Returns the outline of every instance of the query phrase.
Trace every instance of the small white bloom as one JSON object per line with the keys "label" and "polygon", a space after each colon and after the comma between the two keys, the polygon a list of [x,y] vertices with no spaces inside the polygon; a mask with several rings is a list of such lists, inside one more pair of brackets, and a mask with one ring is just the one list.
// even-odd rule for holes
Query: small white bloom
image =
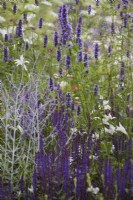
{"label": "small white bloom", "polygon": [[113,135],[114,131],[115,133],[116,128],[111,124],[109,124],[109,129],[105,128],[105,132],[109,133],[109,134]]}
{"label": "small white bloom", "polygon": [[108,100],[104,100],[103,103],[104,109],[106,110],[110,110],[112,108],[108,105],[109,101]]}
{"label": "small white bloom", "polygon": [[71,128],[70,130],[71,134],[75,134],[77,132],[77,128]]}
{"label": "small white bloom", "polygon": [[18,59],[14,60],[16,65],[19,66],[19,65],[22,66],[27,72],[27,68],[25,64],[25,63],[29,63],[29,61],[25,61],[24,57],[23,56],[22,54],[20,57],[20,59]]}
{"label": "small white bloom", "polygon": [[115,146],[113,144],[111,148],[111,153],[113,153],[115,149]]}
{"label": "small white bloom", "polygon": [[6,21],[4,17],[0,16],[0,22],[2,22]]}
{"label": "small white bloom", "polygon": [[97,194],[99,192],[99,188],[97,187],[95,188],[91,185],[87,190],[88,192],[92,192],[93,194]]}
{"label": "small white bloom", "polygon": [[125,129],[119,121],[119,126],[116,127],[116,131],[119,131],[127,135],[127,133]]}
{"label": "small white bloom", "polygon": [[58,83],[60,86],[61,88],[62,86],[62,88],[67,86],[69,84],[67,82],[63,81],[62,81]]}
{"label": "small white bloom", "polygon": [[104,118],[102,120],[104,124],[109,125],[109,122],[107,121],[114,119],[116,117],[112,117],[110,113],[109,115],[104,115]]}
{"label": "small white bloom", "polygon": [[31,11],[39,9],[39,7],[33,4],[26,4],[24,8],[30,10]]}

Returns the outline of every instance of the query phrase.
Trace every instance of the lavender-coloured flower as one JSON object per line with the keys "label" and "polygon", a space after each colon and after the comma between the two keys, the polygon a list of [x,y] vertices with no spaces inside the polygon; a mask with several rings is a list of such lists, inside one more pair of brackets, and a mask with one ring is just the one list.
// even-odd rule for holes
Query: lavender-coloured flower
{"label": "lavender-coloured flower", "polygon": [[17,9],[17,5],[18,4],[14,3],[13,7],[13,11],[16,15]]}
{"label": "lavender-coloured flower", "polygon": [[94,95],[98,95],[99,91],[98,85],[95,85],[93,89],[93,91]]}
{"label": "lavender-coloured flower", "polygon": [[56,52],[56,58],[59,63],[61,60],[61,49],[59,47]]}
{"label": "lavender-coloured flower", "polygon": [[44,38],[44,45],[42,46],[47,47],[48,39],[48,37],[45,33]]}
{"label": "lavender-coloured flower", "polygon": [[7,42],[8,40],[8,34],[5,34],[4,41]]}
{"label": "lavender-coloured flower", "polygon": [[121,6],[120,2],[117,6],[117,7],[119,10]]}
{"label": "lavender-coloured flower", "polygon": [[88,8],[88,14],[90,14],[92,9],[91,5],[89,5]]}
{"label": "lavender-coloured flower", "polygon": [[77,58],[78,62],[82,62],[82,51],[79,51],[78,53],[78,57]]}
{"label": "lavender-coloured flower", "polygon": [[80,115],[81,111],[81,109],[80,105],[78,105],[77,110],[77,115]]}
{"label": "lavender-coloured flower", "polygon": [[41,28],[42,28],[43,24],[43,18],[40,18],[38,22],[38,27]]}
{"label": "lavender-coloured flower", "polygon": [[114,34],[115,32],[115,27],[113,21],[111,24],[111,34]]}
{"label": "lavender-coloured flower", "polygon": [[8,62],[9,58],[9,51],[8,47],[4,47],[4,56],[3,60],[6,62]]}
{"label": "lavender-coloured flower", "polygon": [[128,25],[128,16],[129,15],[125,14],[124,19],[124,27],[126,28]]}
{"label": "lavender-coloured flower", "polygon": [[96,2],[96,6],[99,6],[100,0],[95,0]]}
{"label": "lavender-coloured flower", "polygon": [[78,24],[82,25],[82,17],[80,16],[78,20]]}
{"label": "lavender-coloured flower", "polygon": [[79,3],[79,0],[75,0],[76,5],[80,4]]}
{"label": "lavender-coloured flower", "polygon": [[130,53],[129,49],[126,53],[126,55],[129,59],[130,57]]}
{"label": "lavender-coloured flower", "polygon": [[24,13],[23,15],[23,19],[27,21],[27,13]]}
{"label": "lavender-coloured flower", "polygon": [[2,7],[5,11],[6,9],[6,2],[3,2]]}
{"label": "lavender-coloured flower", "polygon": [[97,59],[99,55],[99,46],[96,42],[94,52],[94,57]]}
{"label": "lavender-coloured flower", "polygon": [[124,81],[125,75],[125,65],[123,61],[121,64],[121,66],[119,75],[119,79],[121,82]]}
{"label": "lavender-coloured flower", "polygon": [[68,54],[66,57],[66,68],[68,69],[70,67],[71,61],[70,56]]}
{"label": "lavender-coloured flower", "polygon": [[66,95],[66,104],[69,108],[71,105],[71,95],[72,94],[68,93]]}
{"label": "lavender-coloured flower", "polygon": [[54,82],[53,78],[50,78],[49,81],[49,87],[50,91],[53,91],[54,89]]}
{"label": "lavender-coloured flower", "polygon": [[81,36],[82,31],[81,27],[81,23],[80,25],[79,23],[76,29],[76,41],[78,44],[78,40]]}
{"label": "lavender-coloured flower", "polygon": [[88,61],[88,55],[89,54],[85,53],[84,58],[84,66],[87,67],[89,66]]}
{"label": "lavender-coloured flower", "polygon": [[25,192],[24,191],[24,179],[23,174],[20,180],[20,185],[21,193]]}
{"label": "lavender-coloured flower", "polygon": [[59,36],[58,37],[58,32],[55,32],[54,35],[54,39],[53,37],[54,43],[55,48],[58,44]]}
{"label": "lavender-coloured flower", "polygon": [[16,35],[20,37],[24,36],[23,35],[22,24],[22,20],[20,19],[18,23],[18,27],[16,27]]}
{"label": "lavender-coloured flower", "polygon": [[25,50],[28,50],[29,49],[29,45],[28,41],[26,41],[25,46]]}

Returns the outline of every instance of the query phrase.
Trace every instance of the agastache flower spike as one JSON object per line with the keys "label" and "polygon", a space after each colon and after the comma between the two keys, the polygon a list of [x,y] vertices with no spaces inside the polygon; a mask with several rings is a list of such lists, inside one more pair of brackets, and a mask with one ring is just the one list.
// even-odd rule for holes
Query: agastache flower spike
{"label": "agastache flower spike", "polygon": [[27,13],[24,13],[23,15],[23,19],[27,21]]}
{"label": "agastache flower spike", "polygon": [[100,6],[99,5],[100,0],[96,0],[96,6]]}
{"label": "agastache flower spike", "polygon": [[66,57],[66,68],[68,69],[70,67],[71,61],[70,56],[68,54]]}
{"label": "agastache flower spike", "polygon": [[130,58],[130,52],[129,49],[126,53],[127,57]]}
{"label": "agastache flower spike", "polygon": [[77,111],[77,115],[80,115],[81,111],[81,108],[78,104]]}
{"label": "agastache flower spike", "polygon": [[6,9],[6,2],[3,2],[2,7],[5,11]]}
{"label": "agastache flower spike", "polygon": [[40,18],[38,24],[39,28],[42,28],[43,24],[43,18]]}
{"label": "agastache flower spike", "polygon": [[121,64],[121,65],[119,77],[119,79],[121,82],[124,81],[125,75],[125,65],[123,61]]}
{"label": "agastache flower spike", "polygon": [[126,28],[128,25],[128,16],[129,15],[125,14],[124,19],[124,27]]}
{"label": "agastache flower spike", "polygon": [[18,25],[18,32],[17,33],[19,37],[22,37],[23,36],[22,25],[22,20],[19,20]]}
{"label": "agastache flower spike", "polygon": [[48,37],[45,33],[44,38],[44,47],[47,47],[48,39]]}
{"label": "agastache flower spike", "polygon": [[28,50],[29,48],[29,43],[27,41],[25,44],[25,50]]}
{"label": "agastache flower spike", "polygon": [[71,97],[70,93],[67,93],[66,96],[66,104],[69,108],[71,105]]}
{"label": "agastache flower spike", "polygon": [[78,60],[77,58],[78,62],[82,62],[82,51],[79,51],[78,54]]}
{"label": "agastache flower spike", "polygon": [[4,57],[3,59],[6,63],[9,59],[9,51],[7,47],[5,47],[4,50]]}
{"label": "agastache flower spike", "polygon": [[99,46],[96,42],[94,52],[94,57],[97,59],[99,55]]}
{"label": "agastache flower spike", "polygon": [[4,39],[6,43],[8,40],[8,34],[5,34],[5,35]]}
{"label": "agastache flower spike", "polygon": [[89,54],[85,53],[84,58],[84,66],[87,67],[88,67],[88,55]]}
{"label": "agastache flower spike", "polygon": [[53,78],[50,78],[49,81],[49,87],[50,91],[53,91],[54,89],[54,83]]}
{"label": "agastache flower spike", "polygon": [[35,4],[37,7],[39,3],[38,0],[35,0]]}
{"label": "agastache flower spike", "polygon": [[79,0],[75,0],[75,2],[78,6],[79,3]]}
{"label": "agastache flower spike", "polygon": [[61,60],[61,52],[60,48],[58,48],[56,54],[57,61],[60,62]]}
{"label": "agastache flower spike", "polygon": [[94,95],[98,95],[99,91],[98,85],[95,85],[93,89],[93,91]]}
{"label": "agastache flower spike", "polygon": [[92,9],[91,5],[89,5],[88,8],[88,14],[90,14]]}
{"label": "agastache flower spike", "polygon": [[13,7],[13,11],[16,15],[17,9],[17,5],[18,4],[14,3]]}
{"label": "agastache flower spike", "polygon": [[54,35],[54,46],[56,47],[58,44],[58,38],[59,40],[58,32],[55,32]]}
{"label": "agastache flower spike", "polygon": [[113,22],[112,21],[111,28],[111,34],[114,34],[115,32],[115,27]]}

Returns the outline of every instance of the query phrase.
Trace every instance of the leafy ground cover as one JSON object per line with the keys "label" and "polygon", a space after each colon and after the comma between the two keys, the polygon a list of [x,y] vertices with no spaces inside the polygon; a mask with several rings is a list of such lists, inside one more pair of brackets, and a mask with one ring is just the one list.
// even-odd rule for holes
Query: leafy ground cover
{"label": "leafy ground cover", "polygon": [[27,200],[31,199],[38,200],[62,200],[66,199],[73,200],[118,200],[133,200],[133,161],[132,156],[133,150],[132,146],[133,138],[133,84],[132,53],[133,11],[133,6],[132,2],[127,0],[91,1],[55,1],[29,1],[17,2],[3,1],[0,6],[0,83],[0,180],[0,200]]}

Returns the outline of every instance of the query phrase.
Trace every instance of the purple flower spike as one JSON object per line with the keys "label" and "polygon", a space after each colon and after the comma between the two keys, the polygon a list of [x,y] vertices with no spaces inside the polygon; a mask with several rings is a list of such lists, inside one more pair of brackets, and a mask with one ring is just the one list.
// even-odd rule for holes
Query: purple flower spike
{"label": "purple flower spike", "polygon": [[43,24],[43,18],[40,18],[38,24],[39,28],[42,28]]}
{"label": "purple flower spike", "polygon": [[28,50],[29,48],[29,43],[27,41],[25,44],[25,50]]}
{"label": "purple flower spike", "polygon": [[79,3],[79,0],[75,0],[76,5],[80,4]]}
{"label": "purple flower spike", "polygon": [[88,14],[90,14],[92,9],[91,5],[89,5],[88,8]]}
{"label": "purple flower spike", "polygon": [[44,38],[44,47],[47,47],[48,39],[48,37],[45,33]]}
{"label": "purple flower spike", "polygon": [[60,62],[61,60],[61,52],[60,48],[58,48],[56,54],[57,61]]}
{"label": "purple flower spike", "polygon": [[27,21],[27,13],[24,13],[23,15],[23,19]]}
{"label": "purple flower spike", "polygon": [[9,58],[9,50],[6,46],[4,49],[4,59],[2,59],[6,62],[8,62]]}
{"label": "purple flower spike", "polygon": [[3,2],[2,7],[5,11],[6,9],[6,2]]}
{"label": "purple flower spike", "polygon": [[8,34],[5,34],[5,35],[4,39],[6,43],[8,40]]}
{"label": "purple flower spike", "polygon": [[125,65],[123,61],[121,64],[121,65],[119,77],[119,79],[121,82],[124,81],[125,75]]}
{"label": "purple flower spike", "polygon": [[124,19],[124,27],[126,28],[128,25],[128,16],[129,15],[125,14]]}
{"label": "purple flower spike", "polygon": [[17,5],[18,4],[14,3],[13,7],[13,11],[16,15],[17,9]]}
{"label": "purple flower spike", "polygon": [[79,51],[78,54],[78,62],[82,62],[82,51]]}
{"label": "purple flower spike", "polygon": [[54,83],[53,78],[50,78],[49,81],[49,87],[50,91],[53,91],[54,89]]}
{"label": "purple flower spike", "polygon": [[81,108],[78,104],[77,111],[77,115],[80,115],[81,111]]}
{"label": "purple flower spike", "polygon": [[38,0],[35,0],[35,5],[38,6],[39,4]]}
{"label": "purple flower spike", "polygon": [[94,52],[94,57],[97,59],[99,55],[99,46],[96,42]]}
{"label": "purple flower spike", "polygon": [[93,91],[94,95],[98,95],[99,91],[98,85],[95,85],[93,89]]}
{"label": "purple flower spike", "polygon": [[71,97],[70,93],[67,93],[66,96],[66,104],[69,108],[71,105]]}
{"label": "purple flower spike", "polygon": [[113,22],[111,25],[111,34],[114,34],[115,32],[115,27]]}
{"label": "purple flower spike", "polygon": [[58,44],[58,38],[59,40],[58,32],[55,32],[54,35],[54,46],[56,47]]}
{"label": "purple flower spike", "polygon": [[18,30],[17,34],[20,38],[21,37],[23,36],[22,24],[22,20],[20,19],[18,23]]}
{"label": "purple flower spike", "polygon": [[100,0],[96,0],[96,6],[99,6]]}
{"label": "purple flower spike", "polygon": [[88,55],[89,54],[85,53],[84,58],[84,66],[87,67],[88,67]]}
{"label": "purple flower spike", "polygon": [[66,57],[66,68],[68,69],[70,67],[71,61],[70,56],[68,54]]}
{"label": "purple flower spike", "polygon": [[130,57],[130,53],[129,49],[126,53],[126,55],[129,59]]}

